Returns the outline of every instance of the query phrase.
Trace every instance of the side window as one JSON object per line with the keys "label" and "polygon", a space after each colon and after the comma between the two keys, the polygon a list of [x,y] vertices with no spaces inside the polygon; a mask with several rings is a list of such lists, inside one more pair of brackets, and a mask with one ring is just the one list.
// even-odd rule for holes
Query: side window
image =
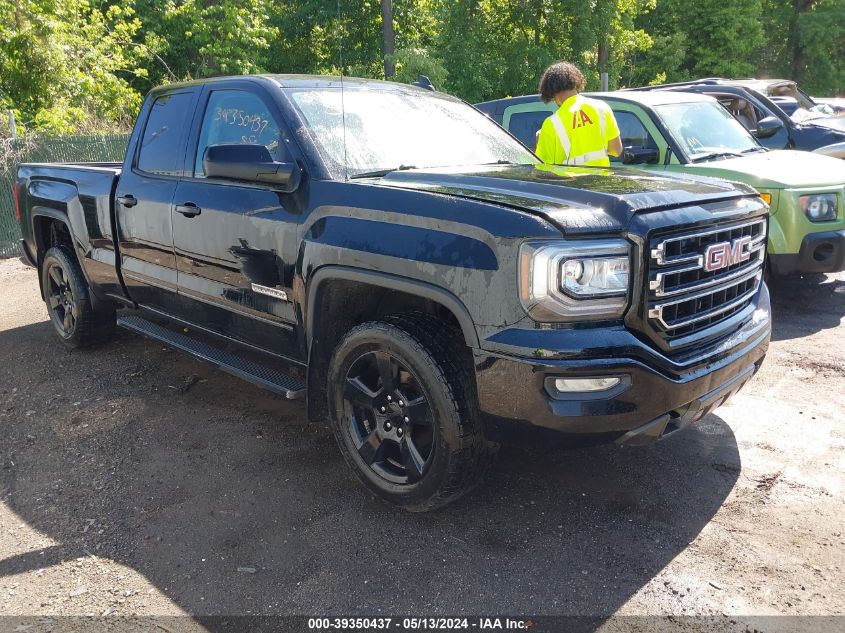
{"label": "side window", "polygon": [[274,160],[283,160],[281,143],[279,125],[262,100],[255,94],[238,90],[220,90],[211,93],[203,118],[195,160],[194,176],[200,178],[204,177],[203,158],[207,147],[211,145],[226,144],[258,144],[266,146]]}
{"label": "side window", "polygon": [[616,112],[615,114],[620,130],[620,136],[623,146],[648,147],[656,148],[656,145],[640,120],[635,114],[628,112]]}
{"label": "side window", "polygon": [[518,112],[511,115],[508,125],[508,131],[515,136],[527,146],[533,150],[536,146],[537,142],[536,136],[542,125],[545,119],[549,117],[552,112],[544,109],[544,110],[524,112]]}
{"label": "side window", "polygon": [[[657,149],[657,145],[638,117],[634,114],[630,112],[620,111],[615,111],[614,114],[620,130],[620,137],[623,147],[641,147]],[[621,162],[621,157],[616,157],[610,156],[611,162]]]}
{"label": "side window", "polygon": [[182,135],[187,124],[187,118],[193,95],[189,92],[162,95],[156,99],[151,107],[141,141],[137,167],[142,171],[154,174],[174,176],[181,176],[181,161],[183,154]]}

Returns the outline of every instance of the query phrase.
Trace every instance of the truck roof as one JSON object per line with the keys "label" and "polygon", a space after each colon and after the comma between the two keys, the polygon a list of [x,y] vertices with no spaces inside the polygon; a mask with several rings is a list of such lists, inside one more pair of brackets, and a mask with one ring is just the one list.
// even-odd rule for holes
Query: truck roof
{"label": "truck roof", "polygon": [[[709,96],[695,93],[660,91],[634,92],[629,91],[613,91],[609,92],[594,92],[584,93],[584,96],[602,99],[609,99],[648,106],[665,105],[669,104],[699,102],[713,99]],[[489,106],[505,103],[512,105],[539,102],[539,95],[524,95],[524,96],[504,98],[481,103],[477,106]]]}
{"label": "truck roof", "polygon": [[612,92],[605,92],[585,93],[585,96],[602,99],[609,99],[649,106],[668,105],[682,103],[689,103],[715,100],[711,97],[697,93],[690,93],[679,91],[665,91],[631,92],[614,91]]}
{"label": "truck roof", "polygon": [[345,88],[353,87],[358,88],[363,87],[393,91],[422,92],[430,94],[439,94],[408,84],[373,79],[324,75],[290,74],[253,74],[251,75],[237,75],[206,78],[183,82],[171,83],[156,88],[151,92],[158,92],[169,89],[183,87],[193,87],[202,85],[235,81],[252,81],[258,83],[272,82],[283,88],[339,88],[342,83]]}

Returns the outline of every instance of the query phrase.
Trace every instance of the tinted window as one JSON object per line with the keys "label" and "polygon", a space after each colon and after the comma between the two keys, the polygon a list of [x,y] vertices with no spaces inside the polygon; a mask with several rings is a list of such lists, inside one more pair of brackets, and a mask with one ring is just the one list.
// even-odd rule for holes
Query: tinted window
{"label": "tinted window", "polygon": [[188,110],[192,100],[192,93],[175,93],[158,97],[152,105],[141,142],[138,164],[140,170],[150,173],[175,176],[181,175],[181,165],[183,154],[182,135],[187,123]]}
{"label": "tinted window", "polygon": [[635,114],[628,112],[614,112],[620,131],[620,136],[623,146],[646,147],[656,147],[648,132],[640,120]]}
{"label": "tinted window", "polygon": [[509,121],[508,126],[509,131],[526,145],[533,149],[537,146],[537,133],[540,129],[545,119],[549,117],[552,112],[548,110],[539,110],[541,111],[521,112],[512,114]]}
{"label": "tinted window", "polygon": [[[638,147],[657,148],[656,144],[651,137],[639,118],[633,113],[621,111],[615,111],[614,115],[620,130],[620,137],[623,147]],[[611,162],[621,162],[621,157],[616,157],[610,156]]]}
{"label": "tinted window", "polygon": [[206,148],[210,145],[229,144],[258,144],[266,146],[275,160],[284,160],[281,154],[279,125],[265,104],[257,95],[247,92],[235,90],[224,90],[211,92],[204,116],[195,160],[194,175],[198,177],[205,177],[202,162]]}

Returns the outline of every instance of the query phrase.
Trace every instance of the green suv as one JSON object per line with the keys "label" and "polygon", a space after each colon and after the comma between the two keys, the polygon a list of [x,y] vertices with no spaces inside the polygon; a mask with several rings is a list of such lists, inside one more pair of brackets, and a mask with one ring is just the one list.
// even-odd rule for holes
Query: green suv
{"label": "green suv", "polygon": [[[818,272],[837,272],[845,269],[845,167],[841,160],[813,153],[784,150],[765,150],[718,101],[705,95],[674,92],[624,92],[586,94],[609,103],[616,116],[625,150],[622,157],[610,160],[617,164],[633,165],[648,169],[702,175],[745,183],[756,188],[771,207],[768,250],[770,272],[779,275]],[[484,102],[475,106],[495,120],[530,147],[534,147],[537,133],[543,121],[555,108],[554,104],[544,105],[536,95]]]}

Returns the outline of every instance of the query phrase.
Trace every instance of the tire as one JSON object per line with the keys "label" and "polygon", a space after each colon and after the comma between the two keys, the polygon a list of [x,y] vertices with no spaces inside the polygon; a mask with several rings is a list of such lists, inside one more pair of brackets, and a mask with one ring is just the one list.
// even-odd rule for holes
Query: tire
{"label": "tire", "polygon": [[422,512],[439,508],[461,497],[479,483],[494,461],[498,447],[484,438],[480,422],[471,360],[460,353],[463,342],[439,319],[419,313],[389,317],[357,326],[346,335],[335,350],[329,366],[328,392],[331,427],[344,458],[363,483],[379,498],[411,511]]}
{"label": "tire", "polygon": [[59,337],[65,345],[71,348],[81,348],[107,341],[112,335],[115,328],[116,316],[114,306],[110,304],[95,308],[91,298],[88,286],[76,259],[66,247],[57,246],[49,249],[43,259],[40,276],[43,294],[52,323]]}

